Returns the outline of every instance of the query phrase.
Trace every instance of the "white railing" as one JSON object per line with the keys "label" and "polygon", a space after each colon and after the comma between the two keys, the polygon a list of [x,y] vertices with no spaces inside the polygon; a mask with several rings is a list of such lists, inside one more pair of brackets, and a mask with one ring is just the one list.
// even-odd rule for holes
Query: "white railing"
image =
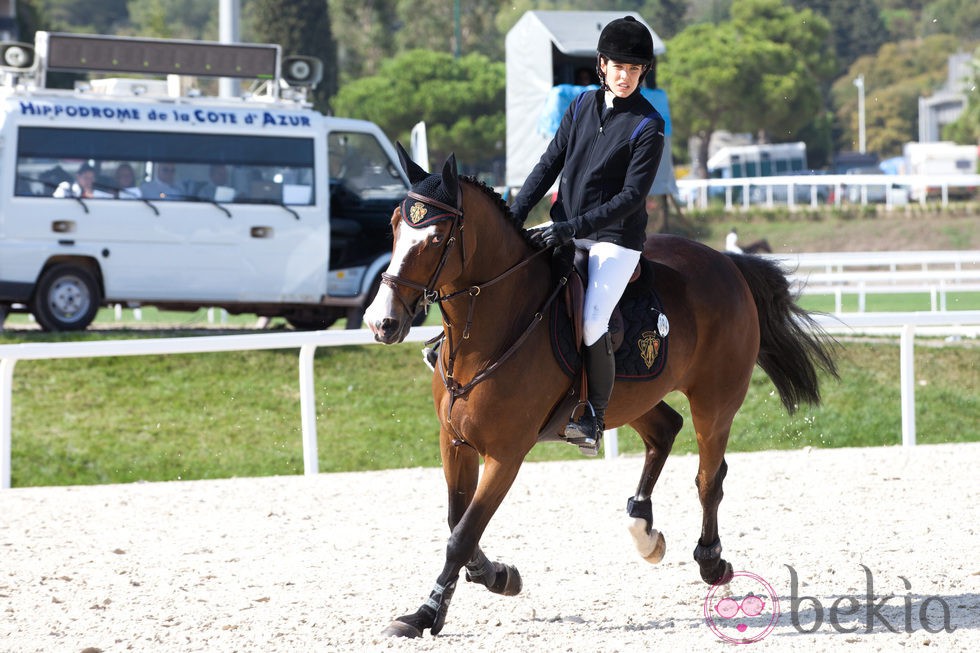
{"label": "white railing", "polygon": [[[19,360],[30,360],[116,356],[199,353],[299,348],[299,375],[304,471],[306,475],[316,475],[318,471],[315,388],[313,378],[313,360],[317,346],[363,345],[376,342],[368,329],[266,334],[253,334],[151,339],[48,343],[28,343],[0,345],[0,489],[10,488],[11,475],[11,441],[12,385],[14,367]],[[441,327],[418,327],[411,330],[405,342],[419,342],[427,340],[441,332]]]}
{"label": "white railing", "polygon": [[[939,200],[944,207],[948,206],[951,193],[967,196],[974,195],[980,186],[980,174],[946,175],[830,175],[815,174],[723,179],[678,179],[677,183],[681,199],[690,208],[707,208],[711,197],[723,196],[726,210],[732,210],[738,205],[747,210],[753,203],[770,208],[785,204],[788,208],[805,207],[815,208],[821,205],[843,206],[844,202],[865,205],[876,199],[890,210],[896,206],[903,206],[915,199],[924,207],[931,197]],[[875,198],[876,191],[881,195]]]}
{"label": "white railing", "polygon": [[835,313],[842,313],[843,295],[858,295],[858,312],[865,312],[867,295],[894,293],[929,293],[931,311],[947,311],[947,293],[952,292],[980,292],[980,251],[972,250],[953,251],[924,251],[793,253],[763,254],[766,258],[777,261],[787,270],[794,289],[810,295],[833,295],[835,299]]}
{"label": "white railing", "polygon": [[842,272],[855,269],[859,270],[878,269],[893,271],[901,269],[916,268],[923,270],[937,269],[980,269],[980,250],[921,250],[919,251],[879,251],[772,253],[759,255],[777,261],[791,272],[800,273],[811,271]]}
{"label": "white railing", "polygon": [[[0,489],[11,488],[11,431],[13,370],[18,360],[24,360],[197,353],[299,348],[299,374],[304,471],[306,475],[318,474],[318,454],[313,372],[313,363],[316,346],[362,345],[375,343],[368,329],[288,333],[209,336],[177,338],[50,343],[28,343],[0,345]],[[865,327],[901,327],[901,366],[903,445],[912,446],[915,442],[914,385],[912,352],[915,326],[949,326],[955,329],[980,325],[980,310],[944,313],[874,313],[833,316],[818,316],[818,322],[828,329],[860,330]],[[405,342],[419,342],[427,340],[440,332],[440,327],[412,328]],[[618,443],[613,431],[606,440],[606,458],[618,456]]]}

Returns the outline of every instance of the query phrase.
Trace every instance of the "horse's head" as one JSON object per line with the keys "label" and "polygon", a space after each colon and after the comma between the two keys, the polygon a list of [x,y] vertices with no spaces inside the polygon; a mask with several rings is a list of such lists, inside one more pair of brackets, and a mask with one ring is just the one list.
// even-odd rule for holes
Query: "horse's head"
{"label": "horse's head", "polygon": [[387,270],[382,276],[382,283],[374,300],[365,312],[365,321],[374,334],[377,341],[389,344],[400,342],[405,338],[415,316],[438,297],[437,288],[456,278],[462,272],[462,201],[455,158],[452,154],[445,162],[441,175],[429,174],[411,159],[399,143],[398,151],[402,166],[409,178],[411,189],[392,215],[393,245],[392,258]]}

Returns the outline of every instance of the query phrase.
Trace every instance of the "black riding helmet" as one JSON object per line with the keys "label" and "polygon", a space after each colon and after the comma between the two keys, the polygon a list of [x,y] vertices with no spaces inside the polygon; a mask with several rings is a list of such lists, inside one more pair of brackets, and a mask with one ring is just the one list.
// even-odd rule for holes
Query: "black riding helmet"
{"label": "black riding helmet", "polygon": [[616,19],[607,24],[600,34],[596,50],[599,54],[618,62],[649,65],[654,60],[653,39],[648,28],[630,15],[623,18]]}
{"label": "black riding helmet", "polygon": [[[597,46],[597,59],[596,66],[599,77],[605,86],[605,80],[600,67],[598,57],[603,57],[620,63],[641,64],[650,67],[654,61],[653,40],[649,29],[630,15],[614,20],[607,24],[600,34]],[[646,71],[640,80],[642,84]]]}

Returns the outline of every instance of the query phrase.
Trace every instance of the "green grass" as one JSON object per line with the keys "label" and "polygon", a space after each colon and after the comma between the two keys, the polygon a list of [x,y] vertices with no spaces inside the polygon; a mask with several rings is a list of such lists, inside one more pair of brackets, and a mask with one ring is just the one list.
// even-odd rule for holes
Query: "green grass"
{"label": "green grass", "polygon": [[[12,482],[16,486],[110,483],[303,473],[296,350],[34,361],[19,361],[14,374]],[[417,343],[390,347],[370,346],[319,348],[315,365],[320,470],[326,472],[439,465],[438,426],[431,403],[431,375],[420,361]],[[757,369],[748,398],[735,421],[730,449],[736,451],[784,448],[894,445],[901,441],[897,343],[846,342],[842,348],[840,384],[825,380],[825,406],[787,416],[766,377]],[[980,402],[976,393],[980,348],[964,344],[925,346],[922,338],[916,350],[918,440],[924,443],[980,440]],[[672,394],[667,401],[685,416],[686,424],[674,448],[678,453],[696,450],[685,398]],[[536,446],[529,460],[579,458],[577,450],[557,442]],[[641,452],[643,444],[629,428],[621,429],[620,446],[623,453]],[[2,343],[49,340],[46,334],[24,333],[0,337]],[[104,333],[59,337],[59,339],[101,339]]]}
{"label": "green grass", "polygon": [[[105,483],[303,473],[297,350],[247,352],[18,362],[14,373],[12,482],[15,486]],[[315,368],[320,470],[327,472],[439,465],[438,426],[431,403],[430,375],[421,363],[416,344],[382,346],[319,348]],[[825,406],[787,416],[766,377],[757,369],[747,398],[734,424],[730,450],[760,450],[777,448],[893,445],[901,442],[898,345],[892,340],[843,344],[840,383],[824,380]],[[737,223],[742,242],[766,236],[778,251],[941,249],[980,249],[976,210],[922,211],[914,208],[891,216],[837,213],[785,215],[779,212],[712,216],[688,215],[679,226],[719,249],[730,226]],[[980,407],[977,396],[980,348],[970,343],[947,344],[918,337],[916,351],[917,440],[924,443],[980,440]],[[207,312],[165,312],[145,307],[138,323],[129,308],[118,323],[111,309],[101,310],[91,333],[45,334],[30,329],[27,315],[10,315],[0,343],[173,336],[174,331],[144,330],[151,327],[178,328],[177,335],[195,335],[198,329],[253,327],[255,315],[227,316],[227,322],[208,323]],[[869,311],[930,310],[927,293],[869,296]],[[676,453],[696,450],[685,397],[673,393],[666,400],[686,417],[675,447]],[[529,460],[578,459],[576,448],[548,442],[532,450]],[[950,293],[950,310],[980,309],[980,293]],[[834,311],[833,296],[807,296],[800,303],[809,310]],[[638,436],[625,427],[620,434],[620,450],[627,454],[643,451]],[[857,296],[845,296],[844,311],[857,310]],[[270,328],[285,328],[285,321],[276,318]],[[438,324],[438,310],[426,322]]]}

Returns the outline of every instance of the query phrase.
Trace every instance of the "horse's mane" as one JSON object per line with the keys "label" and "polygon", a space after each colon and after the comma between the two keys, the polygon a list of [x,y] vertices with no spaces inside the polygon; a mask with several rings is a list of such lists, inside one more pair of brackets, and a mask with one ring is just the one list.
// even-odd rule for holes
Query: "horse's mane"
{"label": "horse's mane", "polygon": [[495,203],[507,222],[513,226],[518,233],[523,233],[523,225],[519,223],[516,217],[512,212],[510,207],[498,192],[484,182],[473,176],[463,175],[459,179],[474,186]]}

